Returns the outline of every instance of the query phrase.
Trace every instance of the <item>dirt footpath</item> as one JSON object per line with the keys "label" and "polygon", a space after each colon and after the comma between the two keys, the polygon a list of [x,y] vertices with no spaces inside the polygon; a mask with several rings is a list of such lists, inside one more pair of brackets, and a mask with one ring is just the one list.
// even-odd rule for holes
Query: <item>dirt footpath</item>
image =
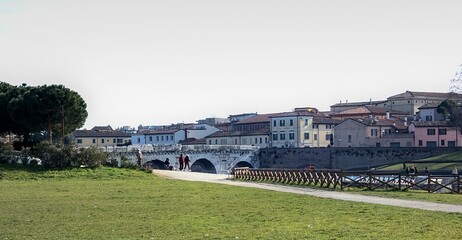
{"label": "dirt footpath", "polygon": [[271,184],[251,182],[234,181],[229,179],[230,175],[220,174],[212,174],[192,172],[157,170],[153,170],[154,174],[164,177],[190,181],[200,181],[214,183],[218,183],[236,186],[257,188],[276,191],[308,195],[312,196],[335,199],[339,200],[360,202],[394,206],[399,207],[412,208],[433,211],[451,212],[458,213],[462,213],[462,205],[458,205],[428,202],[422,201],[396,199],[362,195],[356,194],[352,194],[336,191],[328,191],[313,189]]}

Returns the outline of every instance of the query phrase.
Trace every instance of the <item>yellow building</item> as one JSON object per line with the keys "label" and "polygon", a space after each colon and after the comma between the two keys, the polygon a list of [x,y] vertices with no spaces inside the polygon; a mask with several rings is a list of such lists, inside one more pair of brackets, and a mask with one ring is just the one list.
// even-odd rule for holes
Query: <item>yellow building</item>
{"label": "yellow building", "polygon": [[269,141],[269,129],[262,129],[257,131],[222,131],[216,132],[206,137],[206,145],[247,145],[255,146],[260,148],[264,148],[268,147]]}
{"label": "yellow building", "polygon": [[282,113],[271,117],[271,146],[280,148],[283,147],[326,147],[330,145],[332,136],[332,131],[336,122],[334,119],[328,118],[322,115],[308,111],[295,111],[293,112]]}
{"label": "yellow building", "polygon": [[106,147],[108,146],[113,147],[117,146],[126,145],[130,143],[131,139],[131,135],[127,133],[121,131],[117,131],[113,130],[110,126],[106,127],[95,127],[91,130],[74,130],[72,139],[74,143],[79,147],[88,147],[92,146],[97,147]]}

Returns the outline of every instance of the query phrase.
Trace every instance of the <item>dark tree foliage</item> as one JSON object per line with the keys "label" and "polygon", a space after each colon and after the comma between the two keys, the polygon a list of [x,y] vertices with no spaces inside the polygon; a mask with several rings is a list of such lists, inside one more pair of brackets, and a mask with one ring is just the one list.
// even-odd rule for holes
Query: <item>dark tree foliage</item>
{"label": "dark tree foliage", "polygon": [[462,118],[460,106],[455,102],[451,100],[447,99],[439,104],[436,111],[441,114],[445,117],[445,120],[449,121],[453,126],[458,127],[462,127]]}
{"label": "dark tree foliage", "polygon": [[14,133],[20,135],[28,135],[28,130],[18,122],[17,122],[12,119],[8,108],[13,99],[23,94],[25,90],[25,86],[15,87],[4,82],[0,82],[0,117],[1,115],[0,122],[0,134],[7,133]]}
{"label": "dark tree foliage", "polygon": [[28,138],[30,133],[41,133],[46,132],[51,142],[54,133],[59,136],[62,137],[70,133],[76,129],[82,127],[88,115],[85,102],[78,93],[69,89],[62,85],[46,85],[34,87],[25,86],[13,87],[5,83],[0,86],[0,113],[4,116],[9,116],[0,121],[6,123],[0,131],[0,133],[11,132],[24,136],[25,142]]}

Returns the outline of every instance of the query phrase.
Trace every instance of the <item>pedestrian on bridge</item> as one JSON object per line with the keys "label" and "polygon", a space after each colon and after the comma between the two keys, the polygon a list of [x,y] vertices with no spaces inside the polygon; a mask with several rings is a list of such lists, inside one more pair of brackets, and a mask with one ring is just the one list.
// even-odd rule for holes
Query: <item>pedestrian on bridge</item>
{"label": "pedestrian on bridge", "polygon": [[187,167],[189,171],[191,171],[189,163],[190,163],[190,160],[189,155],[186,155],[184,159],[184,171],[185,169],[185,172]]}
{"label": "pedestrian on bridge", "polygon": [[184,159],[183,154],[180,154],[179,159],[178,157],[179,166],[179,170],[182,171],[183,169],[184,163]]}

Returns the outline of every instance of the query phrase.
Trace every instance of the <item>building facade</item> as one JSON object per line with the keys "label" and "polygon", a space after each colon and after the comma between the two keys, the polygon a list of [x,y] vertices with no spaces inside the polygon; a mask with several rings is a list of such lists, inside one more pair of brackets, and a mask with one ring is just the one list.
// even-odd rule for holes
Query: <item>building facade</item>
{"label": "building facade", "polygon": [[332,132],[335,124],[335,120],[328,118],[318,116],[313,113],[305,111],[295,111],[293,112],[281,113],[271,117],[271,141],[270,146],[279,148],[290,147],[326,147],[331,144]]}
{"label": "building facade", "polygon": [[336,126],[334,130],[334,147],[412,147],[414,144],[414,140],[413,135],[409,133],[405,122],[399,119],[382,119],[366,118],[364,119],[347,119]]}
{"label": "building facade", "polygon": [[77,147],[91,147],[89,146],[98,147],[113,147],[126,145],[130,144],[131,140],[131,135],[127,133],[120,131],[114,130],[109,126],[105,127],[95,127],[90,130],[75,130],[72,135],[71,140]]}
{"label": "building facade", "polygon": [[461,136],[460,128],[451,127],[449,123],[445,121],[427,121],[423,122],[416,122],[411,124],[408,131],[414,132],[415,138],[415,143],[414,143],[416,147],[458,147],[462,146]]}
{"label": "building facade", "polygon": [[269,129],[263,129],[258,131],[220,131],[210,135],[205,138],[207,145],[246,145],[255,146],[261,148],[267,148],[269,145]]}

